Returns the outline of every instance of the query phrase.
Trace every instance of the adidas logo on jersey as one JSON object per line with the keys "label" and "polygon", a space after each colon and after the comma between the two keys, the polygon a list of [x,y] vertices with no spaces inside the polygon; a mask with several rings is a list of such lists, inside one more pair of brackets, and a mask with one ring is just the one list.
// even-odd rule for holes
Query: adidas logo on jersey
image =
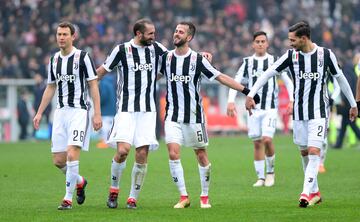
{"label": "adidas logo on jersey", "polygon": [[185,84],[190,82],[191,80],[191,76],[177,75],[176,75],[172,73],[171,76],[170,81],[174,81],[179,82],[177,81],[182,82],[186,83]]}
{"label": "adidas logo on jersey", "polygon": [[57,74],[57,79],[58,81],[62,81],[65,82],[63,81],[69,82],[71,83],[75,81],[76,78],[75,75],[63,75]]}
{"label": "adidas logo on jersey", "polygon": [[151,63],[147,64],[141,64],[135,63],[135,67],[134,65],[131,69],[134,71],[151,71],[153,67],[153,65]]}
{"label": "adidas logo on jersey", "polygon": [[320,73],[318,72],[306,72],[300,71],[299,74],[298,78],[299,77],[301,79],[311,79],[316,80],[320,78]]}

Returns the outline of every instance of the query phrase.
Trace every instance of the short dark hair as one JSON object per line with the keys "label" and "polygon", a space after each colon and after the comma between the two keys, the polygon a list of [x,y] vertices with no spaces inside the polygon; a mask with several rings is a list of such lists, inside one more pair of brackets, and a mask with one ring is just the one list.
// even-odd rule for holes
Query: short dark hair
{"label": "short dark hair", "polygon": [[146,28],[145,26],[146,24],[151,25],[153,25],[153,22],[151,20],[147,19],[139,19],[141,20],[137,20],[134,25],[133,30],[134,36],[136,36],[136,32],[139,31],[142,33],[144,33]]}
{"label": "short dark hair", "polygon": [[253,42],[256,38],[257,37],[263,35],[267,38],[267,33],[263,31],[258,31],[254,33],[253,36]]}
{"label": "short dark hair", "polygon": [[293,25],[289,28],[289,32],[295,32],[295,36],[299,37],[306,36],[310,39],[311,37],[311,33],[309,23],[306,21],[301,21]]}
{"label": "short dark hair", "polygon": [[69,28],[72,36],[73,35],[75,34],[75,26],[71,23],[67,21],[65,21],[60,23],[59,22],[58,27],[65,28]]}
{"label": "short dark hair", "polygon": [[191,22],[187,21],[183,21],[177,24],[182,25],[187,25],[189,28],[188,35],[189,33],[192,37],[193,39],[194,37],[196,32],[196,28],[195,25]]}

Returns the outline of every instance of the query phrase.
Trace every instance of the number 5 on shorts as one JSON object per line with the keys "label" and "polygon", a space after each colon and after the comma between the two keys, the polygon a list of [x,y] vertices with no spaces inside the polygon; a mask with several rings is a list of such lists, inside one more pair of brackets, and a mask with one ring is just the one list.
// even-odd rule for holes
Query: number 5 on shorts
{"label": "number 5 on shorts", "polygon": [[196,132],[197,134],[197,136],[198,142],[202,142],[203,140],[203,135],[201,130],[200,130]]}

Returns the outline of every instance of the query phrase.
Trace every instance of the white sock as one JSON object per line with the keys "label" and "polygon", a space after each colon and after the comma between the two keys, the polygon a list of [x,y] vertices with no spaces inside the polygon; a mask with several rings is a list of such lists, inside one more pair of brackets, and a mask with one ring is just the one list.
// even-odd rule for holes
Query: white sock
{"label": "white sock", "polygon": [[[80,175],[78,175],[77,182],[77,184],[82,184],[83,180],[83,177]],[[67,166],[66,164],[63,168],[58,168],[63,172],[66,176]]]}
{"label": "white sock", "polygon": [[210,183],[211,165],[211,163],[210,162],[207,166],[203,167],[199,165],[198,164],[200,178],[201,186],[201,195],[199,196],[208,196],[209,187]]}
{"label": "white sock", "polygon": [[319,191],[318,182],[317,176],[314,181],[314,183],[312,189],[311,188],[310,193],[315,193]]}
{"label": "white sock", "polygon": [[272,156],[265,156],[266,169],[266,173],[274,173],[275,156],[275,154]]}
{"label": "white sock", "polygon": [[77,160],[75,161],[67,161],[66,181],[66,193],[64,199],[65,200],[67,200],[72,201],[73,193],[75,189],[76,183],[78,177],[79,171],[79,161]]}
{"label": "white sock", "polygon": [[176,160],[169,160],[170,172],[173,179],[173,180],[178,188],[179,191],[181,196],[188,196],[188,193],[187,193],[185,184],[183,168],[181,163],[180,159]]}
{"label": "white sock", "polygon": [[325,144],[324,142],[322,149],[320,151],[320,164],[324,164],[326,157],[328,146],[327,141]]}
{"label": "white sock", "polygon": [[134,198],[136,201],[137,199],[144,181],[145,176],[147,171],[147,164],[140,164],[135,162],[133,166],[131,177],[131,186],[129,198]]}
{"label": "white sock", "polygon": [[316,155],[308,155],[309,160],[308,164],[306,168],[304,180],[303,191],[304,194],[309,195],[312,190],[314,186],[314,184],[317,178],[318,170],[320,162],[320,157]]}
{"label": "white sock", "polygon": [[308,155],[306,156],[301,156],[302,158],[302,162],[304,174],[305,174],[307,166],[308,166],[309,159]]}
{"label": "white sock", "polygon": [[254,163],[255,168],[257,176],[258,176],[258,179],[265,179],[265,160],[255,160]]}
{"label": "white sock", "polygon": [[125,161],[121,163],[117,163],[113,158],[111,166],[111,188],[118,189],[119,189],[120,178],[121,178],[122,173],[126,166],[126,161]]}

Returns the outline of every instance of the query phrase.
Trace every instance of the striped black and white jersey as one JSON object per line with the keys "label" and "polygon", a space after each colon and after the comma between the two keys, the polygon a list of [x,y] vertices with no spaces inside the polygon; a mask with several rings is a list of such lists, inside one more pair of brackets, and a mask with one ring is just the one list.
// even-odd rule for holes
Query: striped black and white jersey
{"label": "striped black and white jersey", "polygon": [[[261,57],[256,56],[255,54],[251,56],[243,58],[243,62],[238,71],[235,77],[235,81],[247,86],[251,89],[255,83],[258,77],[260,77],[267,69],[269,67],[275,62],[274,56],[267,53]],[[257,93],[260,97],[260,102],[256,106],[257,109],[261,109],[265,110],[277,108],[278,104],[278,91],[279,91],[277,82],[277,78],[278,77],[274,76],[267,81],[267,82]],[[229,93],[229,97],[228,102],[234,102],[237,92],[236,90],[230,88]]]}
{"label": "striped black and white jersey", "polygon": [[327,109],[329,101],[327,86],[327,79],[329,75],[336,77],[343,74],[338,65],[337,60],[333,52],[329,49],[317,46],[315,43],[315,47],[311,52],[305,53],[291,49],[287,51],[284,55],[271,66],[267,72],[268,74],[279,72],[285,69],[288,69],[293,80],[294,84],[294,96],[293,119],[296,120],[308,120],[320,118],[329,118],[329,110]]}
{"label": "striped black and white jersey", "polygon": [[205,115],[202,103],[202,98],[200,92],[202,76],[204,76],[211,81],[217,77],[220,73],[202,56],[198,53],[189,49],[189,51],[183,56],[176,55],[174,50],[164,54],[162,58],[161,74],[166,75],[167,84],[166,107],[166,111],[165,120],[182,123],[205,123]]}
{"label": "striped black and white jersey", "polygon": [[122,112],[156,112],[155,98],[156,88],[156,77],[160,67],[159,65],[161,57],[167,50],[164,46],[157,42],[155,42],[149,46],[140,46],[135,44],[133,39],[130,41],[116,46],[103,64],[103,67],[109,72],[115,68],[117,68],[117,111]]}
{"label": "striped black and white jersey", "polygon": [[60,51],[50,58],[48,69],[48,84],[57,83],[57,108],[68,107],[87,109],[89,108],[88,94],[88,86],[87,82],[98,78],[97,77],[95,67],[93,62],[88,53],[84,51],[77,49],[74,46],[71,53],[65,56],[61,55]]}

